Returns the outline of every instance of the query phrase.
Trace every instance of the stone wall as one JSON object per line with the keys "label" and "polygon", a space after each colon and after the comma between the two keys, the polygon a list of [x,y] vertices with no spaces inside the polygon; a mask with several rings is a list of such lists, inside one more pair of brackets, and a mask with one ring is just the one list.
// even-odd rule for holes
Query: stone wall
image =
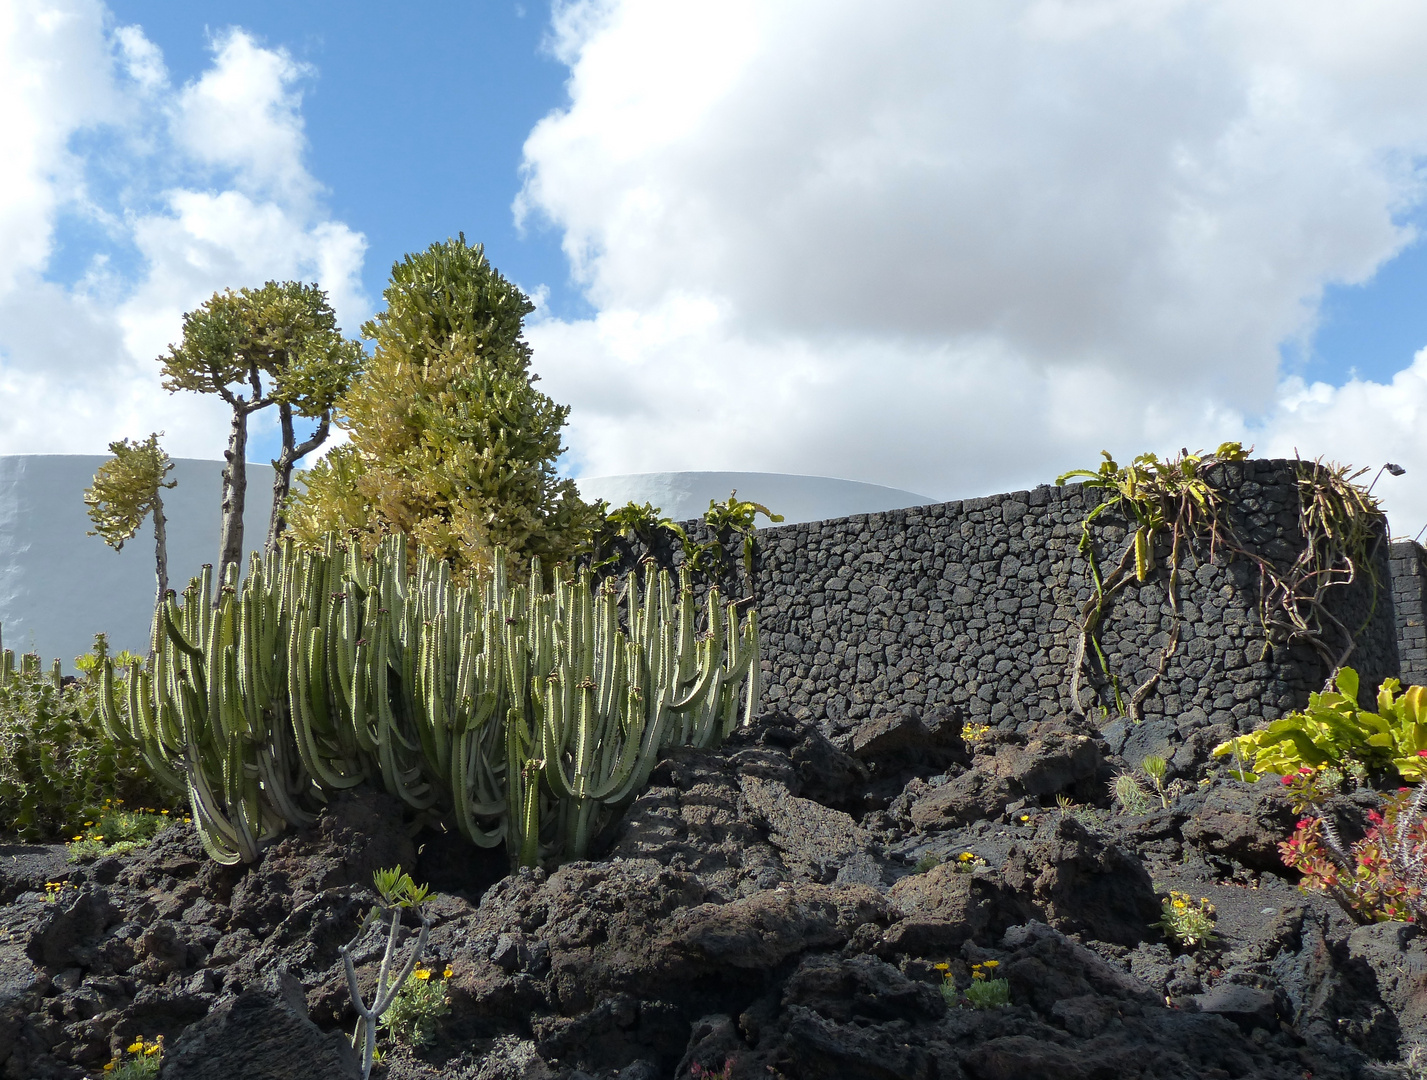
{"label": "stone wall", "polygon": [[1397,650],[1401,679],[1404,685],[1427,683],[1427,627],[1424,623],[1424,613],[1427,609],[1427,552],[1414,541],[1402,540],[1391,543],[1390,568],[1397,641]]}
{"label": "stone wall", "polygon": [[[1010,728],[1069,712],[1072,660],[1082,608],[1092,595],[1087,561],[1077,550],[1083,519],[1103,494],[1072,485],[761,530],[755,593],[761,620],[766,705],[820,722],[832,734],[846,733],[864,720],[903,707],[955,706],[967,720]],[[1183,728],[1229,725],[1241,731],[1302,705],[1326,677],[1325,665],[1309,647],[1267,648],[1258,611],[1260,581],[1254,563],[1194,544],[1184,554],[1179,575],[1182,619],[1179,642],[1158,688],[1144,703],[1145,720],[1162,719]],[[1246,545],[1285,566],[1302,550],[1294,461],[1257,460],[1217,467],[1228,524]],[[1099,634],[1111,674],[1119,680],[1121,701],[1154,672],[1172,621],[1162,572],[1141,584],[1133,582],[1115,598]],[[1336,593],[1330,608],[1342,623],[1360,632],[1353,657],[1366,689],[1399,672],[1394,588],[1374,592],[1366,576]],[[1125,523],[1108,512],[1098,518],[1093,533],[1102,568],[1107,574],[1126,545]],[[1082,684],[1082,705],[1116,714],[1114,688],[1104,678]],[[1422,563],[1417,561],[1415,625],[1422,632]],[[1391,581],[1385,543],[1375,567],[1382,583]],[[1157,553],[1167,562],[1168,542]]]}

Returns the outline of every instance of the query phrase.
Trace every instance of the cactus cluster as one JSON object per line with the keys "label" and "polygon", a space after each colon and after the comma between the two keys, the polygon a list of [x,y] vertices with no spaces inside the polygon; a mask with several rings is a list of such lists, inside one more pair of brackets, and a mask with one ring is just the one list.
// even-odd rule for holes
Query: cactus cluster
{"label": "cactus cluster", "polygon": [[583,856],[603,825],[642,790],[663,746],[714,746],[756,709],[759,692],[757,613],[722,604],[716,588],[698,606],[686,572],[676,586],[668,570],[596,584],[588,572],[568,580],[558,567],[546,592],[537,562],[526,583],[508,583],[499,557],[492,577],[465,587],[454,582],[448,564],[421,552],[410,558],[404,537],[393,536],[369,557],[329,536],[322,551],[299,550],[289,540],[252,563],[241,585],[231,569],[214,600],[211,569],[191,582],[181,600],[170,592],[156,615],[149,659],[129,670],[127,716],[116,707],[114,666],[106,661],[101,676],[102,713],[112,739],[139,747],[156,778],[188,796],[206,849],[220,863],[250,862],[284,826],[310,823],[330,793],[370,780],[417,810],[450,820],[471,841],[490,848],[504,842],[514,866]]}

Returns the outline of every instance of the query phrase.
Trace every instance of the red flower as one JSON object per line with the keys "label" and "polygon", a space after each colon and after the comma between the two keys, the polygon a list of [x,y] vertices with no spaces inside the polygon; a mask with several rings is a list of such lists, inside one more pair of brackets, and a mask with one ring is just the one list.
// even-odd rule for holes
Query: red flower
{"label": "red flower", "polygon": [[1312,768],[1302,767],[1298,770],[1298,774],[1302,776],[1312,776],[1314,772]]}
{"label": "red flower", "polygon": [[1368,810],[1367,817],[1370,822],[1375,825],[1383,822],[1383,816],[1378,812],[1374,810]]}
{"label": "red flower", "polygon": [[1280,782],[1285,786],[1290,786],[1293,782],[1293,776],[1284,776]]}
{"label": "red flower", "polygon": [[1300,830],[1306,829],[1310,827],[1314,824],[1316,819],[1309,817],[1305,817],[1297,821],[1296,828]]}
{"label": "red flower", "polygon": [[1427,757],[1427,749],[1422,749],[1416,752],[1418,757]]}

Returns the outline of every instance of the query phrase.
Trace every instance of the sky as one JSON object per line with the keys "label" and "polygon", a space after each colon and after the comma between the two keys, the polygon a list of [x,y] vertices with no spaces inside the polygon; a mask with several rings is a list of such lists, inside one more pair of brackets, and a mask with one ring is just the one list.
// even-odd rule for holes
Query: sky
{"label": "sky", "polygon": [[[1244,441],[1260,453],[1408,469],[1377,484],[1399,536],[1427,525],[1427,186],[1427,7],[1405,0],[965,0],[725,2],[473,0],[411,5],[140,0],[0,0],[0,453],[102,453],[110,440],[161,430],[174,456],[219,457],[228,426],[219,402],[160,389],[157,357],[179,337],[182,317],[218,289],[292,278],[318,281],[350,335],[376,311],[393,261],[462,231],[539,304],[526,327],[542,389],[571,409],[562,469],[573,475],[700,469],[830,474],[952,499],[1028,487],[1099,459]],[[255,419],[249,457],[275,453],[273,424]]]}

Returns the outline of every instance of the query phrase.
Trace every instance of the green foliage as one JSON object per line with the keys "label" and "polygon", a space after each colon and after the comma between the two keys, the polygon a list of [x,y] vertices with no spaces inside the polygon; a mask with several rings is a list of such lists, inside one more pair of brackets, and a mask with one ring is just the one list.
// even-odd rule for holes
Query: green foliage
{"label": "green foliage", "polygon": [[587,553],[582,557],[596,574],[619,574],[633,569],[641,549],[662,565],[669,566],[668,552],[676,546],[688,557],[695,548],[682,526],[663,515],[661,510],[647,503],[641,505],[631,501],[624,506],[611,510],[607,501],[601,500],[594,505],[595,524],[587,541]]}
{"label": "green foliage", "polygon": [[[26,655],[15,671],[13,653],[5,649],[0,667],[0,830],[33,841],[70,837],[84,820],[97,820],[109,798],[125,798],[132,804],[164,806],[167,800],[146,778],[140,755],[132,749],[116,746],[106,734],[100,716],[95,680],[62,682],[56,668],[44,673],[36,655]],[[102,637],[95,642],[98,652],[105,649]]]}
{"label": "green foliage", "polygon": [[1271,722],[1255,732],[1226,741],[1215,748],[1214,757],[1233,756],[1240,766],[1233,774],[1242,780],[1255,781],[1264,773],[1288,777],[1301,770],[1329,766],[1345,772],[1390,773],[1409,783],[1421,782],[1427,762],[1427,688],[1413,686],[1404,691],[1396,678],[1383,681],[1377,697],[1377,712],[1362,709],[1358,703],[1359,679],[1355,669],[1344,667],[1336,674],[1331,690],[1310,694],[1307,708]]}
{"label": "green foliage", "polygon": [[177,823],[189,823],[191,819],[186,815],[175,814],[168,809],[141,808],[134,810],[124,809],[122,799],[107,799],[94,820],[86,820],[76,835],[66,844],[68,862],[75,863],[110,855],[121,855],[146,846],[159,832]]}
{"label": "green foliage", "polygon": [[158,1075],[161,1067],[164,1042],[163,1036],[159,1035],[151,1040],[140,1036],[102,1068],[106,1080],[150,1080]]}
{"label": "green foliage", "polygon": [[96,473],[92,486],[85,491],[84,499],[89,517],[96,528],[87,535],[98,535],[115,550],[122,550],[124,542],[133,537],[149,514],[162,506],[161,489],[175,487],[177,482],[164,479],[174,466],[159,444],[159,433],[154,433],[141,442],[126,439],[109,443],[109,452],[115,456],[103,464]]}
{"label": "green foliage", "polygon": [[384,311],[361,329],[376,345],[364,375],[341,398],[337,420],[352,437],[304,475],[304,488],[291,503],[291,526],[305,545],[319,545],[326,532],[357,533],[369,552],[384,535],[403,534],[434,555],[449,560],[458,577],[489,571],[495,548],[503,547],[519,570],[538,557],[548,565],[571,558],[594,524],[592,512],[579,498],[573,481],[557,476],[555,463],[564,450],[559,439],[569,411],[535,389],[530,347],[523,337],[522,320],[534,309],[528,298],[490,265],[480,246],[468,246],[462,236],[408,256],[393,268]]}
{"label": "green foliage", "polygon": [[1162,902],[1162,918],[1155,926],[1177,944],[1192,949],[1217,940],[1214,931],[1216,914],[1214,906],[1205,898],[1201,898],[1196,902],[1187,894],[1172,890]]}
{"label": "green foliage", "polygon": [[[1106,450],[1099,470],[1073,470],[1056,478],[1058,486],[1079,478],[1089,487],[1105,490],[1112,496],[1092,509],[1083,521],[1079,549],[1089,564],[1095,593],[1082,609],[1071,687],[1072,706],[1083,715],[1079,689],[1087,652],[1092,652],[1111,687],[1118,711],[1138,723],[1143,702],[1157,685],[1177,645],[1180,622],[1177,573],[1184,543],[1207,531],[1211,547],[1220,540],[1220,498],[1204,474],[1215,463],[1244,460],[1248,454],[1238,442],[1226,442],[1212,454],[1182,452],[1179,456],[1162,460],[1152,453],[1141,454],[1128,465],[1121,467]],[[1098,629],[1115,595],[1133,580],[1143,583],[1156,568],[1156,539],[1164,533],[1170,537],[1170,552],[1165,575],[1173,621],[1155,672],[1124,701],[1117,677],[1111,672],[1098,637]],[[1102,575],[1090,528],[1101,515],[1112,510],[1122,513],[1132,526],[1129,544],[1109,575]]]}
{"label": "green foliage", "polygon": [[937,866],[942,865],[942,860],[939,855],[933,852],[927,852],[920,857],[913,868],[913,873],[918,874],[923,874]]}
{"label": "green foliage", "polygon": [[687,569],[676,587],[667,570],[597,585],[588,571],[568,582],[559,568],[547,593],[538,559],[526,584],[509,586],[499,557],[493,577],[479,585],[456,585],[449,565],[424,554],[409,560],[404,537],[385,539],[371,558],[329,536],[321,553],[286,544],[252,565],[240,588],[224,590],[214,604],[211,568],[163,606],[152,658],[130,670],[127,716],[119,712],[110,663],[100,676],[106,723],[113,737],[141,749],[156,777],[187,792],[208,854],[222,862],[254,861],[262,844],[290,824],[311,823],[323,794],[375,780],[414,809],[449,816],[468,839],[487,848],[504,843],[513,863],[534,866],[542,859],[583,858],[599,829],[642,790],[664,746],[714,746],[757,708],[757,614],[740,615],[711,588],[699,610]]}
{"label": "green foliage", "polygon": [[711,541],[690,552],[693,569],[715,576],[726,576],[728,571],[726,552],[733,543],[740,542],[746,583],[751,595],[756,547],[755,540],[755,523],[757,515],[761,514],[775,524],[784,521],[783,516],[772,512],[762,504],[738,499],[736,489],[724,503],[711,500],[703,519],[711,535]]}
{"label": "green foliage", "polygon": [[1152,784],[1155,794],[1159,797],[1162,807],[1168,808],[1169,799],[1165,783],[1168,765],[1166,760],[1160,755],[1147,755],[1141,763],[1141,770]]}
{"label": "green foliage", "polygon": [[[217,395],[231,407],[232,417],[222,495],[223,525],[217,576],[220,583],[243,556],[243,513],[246,495],[246,423],[250,413],[277,404],[283,448],[274,465],[277,471],[269,533],[269,547],[283,529],[283,513],[294,462],[325,442],[334,404],[361,369],[365,355],[359,344],[343,337],[325,293],[315,285],[269,281],[258,289],[224,290],[184,316],[182,341],[161,358],[164,389]],[[293,425],[293,416],[318,420],[316,434],[298,446]]]}
{"label": "green foliage", "polygon": [[[433,1042],[438,1022],[450,1013],[449,997],[444,979],[418,963],[380,1020],[393,1038],[416,1048]],[[445,976],[449,977],[450,969],[446,969]]]}
{"label": "green foliage", "polygon": [[[395,1003],[420,963],[429,937],[431,919],[422,908],[429,891],[426,886],[418,886],[398,867],[388,870],[379,870],[373,876],[380,901],[368,912],[352,941],[339,947],[351,999],[359,1018],[352,1039],[353,1048],[362,1047],[363,1080],[368,1079],[376,1053],[376,1032],[379,1021]],[[388,919],[386,944],[378,971],[371,1006],[367,1005],[361,994],[355,966],[350,954],[351,949],[365,937],[371,927],[384,918]],[[403,910],[412,909],[421,919],[420,933],[405,962],[396,971],[393,966]],[[413,1010],[407,1009],[407,1021],[413,1020]],[[427,972],[418,982],[425,982],[431,973]],[[430,1017],[433,1026],[437,1016]]]}
{"label": "green foliage", "polygon": [[1112,787],[1113,795],[1116,801],[1126,813],[1137,816],[1148,813],[1152,806],[1151,796],[1145,789],[1139,778],[1133,772],[1120,772],[1115,776]]}
{"label": "green foliage", "polygon": [[1383,813],[1369,811],[1369,829],[1361,840],[1346,848],[1328,819],[1315,804],[1323,792],[1315,776],[1306,776],[1294,784],[1295,805],[1313,812],[1298,821],[1293,835],[1278,846],[1285,865],[1303,874],[1299,887],[1306,891],[1321,891],[1334,898],[1347,913],[1362,924],[1390,920],[1421,922],[1427,915],[1427,822],[1422,816],[1427,786],[1401,791],[1386,799]]}

